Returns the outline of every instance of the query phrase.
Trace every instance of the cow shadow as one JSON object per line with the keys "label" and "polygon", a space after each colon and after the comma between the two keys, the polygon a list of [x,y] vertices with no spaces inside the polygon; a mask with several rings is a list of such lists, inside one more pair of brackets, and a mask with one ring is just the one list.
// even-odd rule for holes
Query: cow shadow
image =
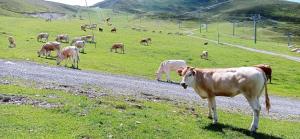
{"label": "cow shadow", "polygon": [[221,123],[213,124],[212,123],[204,127],[204,129],[215,132],[219,132],[220,133],[225,134],[225,129],[227,130],[236,131],[234,132],[239,132],[249,137],[251,137],[255,139],[266,139],[264,138],[271,139],[281,139],[283,138],[279,137],[263,133],[259,133],[259,132],[254,133],[250,131],[247,129],[240,128],[229,125],[223,124]]}
{"label": "cow shadow", "polygon": [[172,84],[180,85],[180,83],[171,81],[171,82],[159,80],[156,80],[159,82]]}
{"label": "cow shadow", "polygon": [[50,60],[56,60],[57,57],[55,56],[47,56],[49,57],[45,57],[45,59]]}

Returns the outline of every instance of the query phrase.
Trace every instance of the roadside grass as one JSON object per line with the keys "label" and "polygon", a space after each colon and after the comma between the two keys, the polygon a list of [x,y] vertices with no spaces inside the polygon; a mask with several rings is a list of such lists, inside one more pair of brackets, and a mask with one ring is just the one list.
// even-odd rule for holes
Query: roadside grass
{"label": "roadside grass", "polygon": [[[81,54],[79,66],[81,70],[89,70],[106,72],[116,74],[122,74],[141,77],[151,79],[155,79],[155,73],[161,61],[168,59],[182,59],[187,61],[188,65],[203,68],[229,67],[250,66],[262,63],[270,64],[273,69],[273,83],[268,86],[270,94],[274,95],[294,97],[300,97],[300,71],[300,67],[299,63],[276,57],[247,51],[239,49],[211,43],[207,46],[203,46],[204,41],[186,36],[167,35],[167,32],[171,32],[184,31],[179,29],[176,24],[168,21],[160,21],[160,26],[156,26],[158,21],[150,19],[144,20],[141,24],[136,20],[127,20],[127,15],[122,14],[112,16],[112,24],[118,28],[117,34],[109,32],[111,28],[101,21],[101,25],[104,29],[104,32],[94,31],[98,47],[94,48],[94,44],[88,44],[86,50],[86,54]],[[40,48],[43,43],[36,42],[36,35],[41,32],[48,32],[50,35],[49,41],[53,41],[56,35],[65,33],[69,34],[71,38],[84,35],[91,34],[91,32],[84,32],[80,30],[80,25],[89,22],[86,20],[66,19],[54,21],[50,23],[43,20],[27,18],[0,17],[0,21],[3,26],[1,27],[0,42],[0,59],[25,60],[56,66],[55,57],[51,59],[39,58],[36,53]],[[110,53],[110,46],[116,42],[123,42],[125,45],[125,54]],[[7,35],[12,35],[16,38],[17,48],[11,49],[8,48]],[[139,44],[140,38],[151,37],[154,42],[149,46],[142,46]],[[209,53],[209,60],[202,60],[199,55],[206,49]],[[93,22],[100,23],[99,13],[96,12],[91,15]],[[137,27],[149,30],[146,32],[141,32],[133,31],[130,27]],[[181,79],[173,72],[171,77],[175,82]],[[109,11],[105,11],[101,13],[104,17],[110,16]],[[163,34],[157,33],[152,33],[152,30],[158,31],[162,30]],[[70,44],[63,44],[64,47]],[[128,19],[132,19],[131,14]],[[55,56],[55,52],[51,55]]]}
{"label": "roadside grass", "polygon": [[[206,117],[207,113],[207,109],[195,105],[191,105],[162,101],[147,100],[148,101],[127,96],[106,96],[98,98],[89,98],[85,96],[75,95],[73,93],[55,90],[48,90],[10,85],[0,85],[0,94],[23,96],[37,100],[42,100],[53,103],[62,103],[63,106],[56,108],[50,108],[46,109],[29,105],[0,104],[1,113],[0,114],[0,138],[82,138],[86,137],[95,138],[297,138],[299,134],[300,123],[296,122],[282,121],[265,118],[261,118],[259,126],[258,133],[251,135],[247,129],[251,122],[251,116],[234,113],[230,113],[219,110],[219,118],[220,123],[216,125],[211,125],[211,120]],[[48,96],[56,96],[54,99]]]}

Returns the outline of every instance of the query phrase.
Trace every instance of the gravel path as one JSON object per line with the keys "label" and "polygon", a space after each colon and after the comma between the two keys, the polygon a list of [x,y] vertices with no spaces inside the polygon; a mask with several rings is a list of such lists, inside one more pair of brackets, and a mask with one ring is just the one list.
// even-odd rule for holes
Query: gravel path
{"label": "gravel path", "polygon": [[[100,87],[106,89],[112,90],[113,93],[138,97],[142,97],[146,98],[150,96],[164,100],[187,103],[192,104],[196,103],[202,106],[207,106],[206,100],[202,100],[191,88],[184,90],[180,85],[161,82],[139,78],[120,75],[113,75],[99,72],[83,71],[70,69],[62,67],[54,67],[29,62],[0,60],[0,79],[11,78],[33,81],[43,83],[52,83],[71,86],[87,86],[87,85]],[[264,97],[261,97],[262,113],[264,116],[278,119],[286,119],[296,121],[300,121],[300,101],[295,99],[271,96],[271,107],[270,114],[266,114],[264,103]],[[217,99],[217,106],[221,109],[232,112],[241,112],[249,114],[251,113],[251,109],[243,96],[237,96],[233,98],[219,97]]]}

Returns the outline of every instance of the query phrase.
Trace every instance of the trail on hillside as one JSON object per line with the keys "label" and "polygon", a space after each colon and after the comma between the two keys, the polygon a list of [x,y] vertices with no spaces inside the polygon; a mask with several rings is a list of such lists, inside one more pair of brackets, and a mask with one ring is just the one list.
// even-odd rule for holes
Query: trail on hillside
{"label": "trail on hillside", "polygon": [[[0,60],[0,80],[10,79],[9,78],[18,80],[19,79],[37,82],[41,84],[54,84],[58,86],[72,86],[78,89],[88,86],[92,87],[95,86],[106,89],[111,90],[112,95],[126,95],[138,98],[152,100],[148,97],[157,99],[183,103],[187,103],[193,105],[198,104],[203,107],[207,107],[207,101],[202,99],[194,92],[192,88],[185,90],[177,84],[173,84],[161,82],[140,78],[121,75],[114,75],[105,73],[70,69],[63,67],[48,66],[31,62]],[[270,98],[271,102],[271,107],[270,114],[266,113],[263,95],[260,100],[262,107],[262,115],[273,118],[280,119],[286,119],[296,121],[300,121],[300,101],[296,99],[271,96]],[[252,111],[245,98],[241,95],[240,95],[233,98],[217,97],[217,107],[226,111],[235,112],[242,112],[250,115]],[[97,95],[96,91],[93,95]]]}
{"label": "trail on hillside", "polygon": [[[233,44],[225,42],[219,42],[219,44],[225,45],[238,48],[243,49],[249,51],[265,54],[271,55],[274,56],[282,57],[283,58],[297,62],[300,62],[300,57],[292,56],[284,54],[277,53],[265,50],[262,50],[248,47],[241,45]],[[194,29],[189,31],[190,33],[189,37],[200,39],[211,42],[218,44],[218,41],[210,39],[209,39],[202,37],[194,36],[193,30],[194,31],[198,30],[199,29]]]}

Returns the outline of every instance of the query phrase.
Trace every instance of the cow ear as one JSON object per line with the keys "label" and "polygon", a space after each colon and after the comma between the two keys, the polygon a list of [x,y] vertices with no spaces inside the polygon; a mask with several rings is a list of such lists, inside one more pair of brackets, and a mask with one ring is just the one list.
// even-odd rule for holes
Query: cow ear
{"label": "cow ear", "polygon": [[182,69],[178,69],[177,72],[179,76],[182,76],[182,72],[183,70]]}
{"label": "cow ear", "polygon": [[195,68],[192,68],[190,69],[193,75],[193,77],[196,73]]}

